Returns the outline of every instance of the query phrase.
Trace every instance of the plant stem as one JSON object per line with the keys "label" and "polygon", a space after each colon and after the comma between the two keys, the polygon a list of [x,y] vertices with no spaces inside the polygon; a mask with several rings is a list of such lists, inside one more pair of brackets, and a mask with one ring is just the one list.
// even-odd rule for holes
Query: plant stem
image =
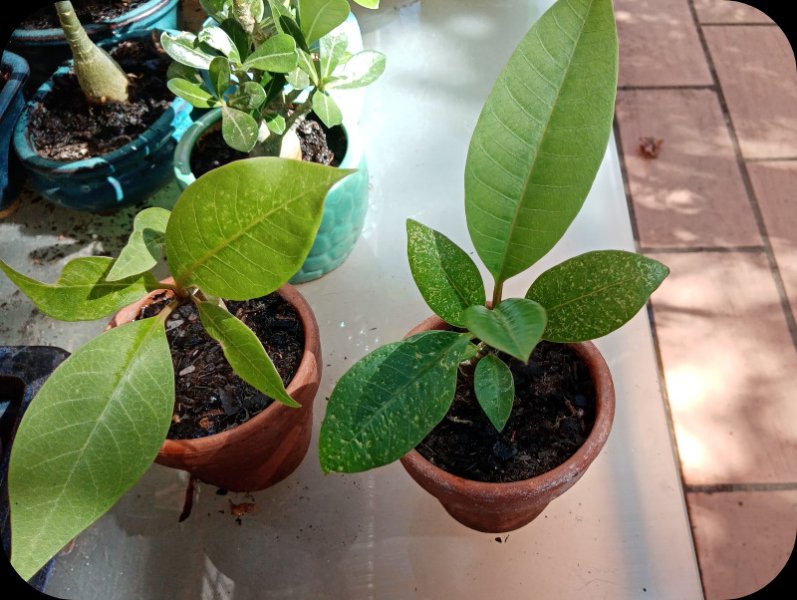
{"label": "plant stem", "polygon": [[103,50],[96,46],[89,38],[77,17],[71,2],[67,1],[54,2],[56,10],[67,41],[73,55],[75,72],[82,90],[89,103],[100,104],[108,101],[127,102],[128,98],[128,80],[126,75],[119,65]]}
{"label": "plant stem", "polygon": [[251,11],[251,3],[247,0],[233,0],[233,12],[236,19],[241,25],[246,33],[250,35],[254,34],[256,22]]}
{"label": "plant stem", "polygon": [[492,309],[494,310],[500,304],[502,295],[503,285],[503,281],[496,281],[493,294],[492,303]]}

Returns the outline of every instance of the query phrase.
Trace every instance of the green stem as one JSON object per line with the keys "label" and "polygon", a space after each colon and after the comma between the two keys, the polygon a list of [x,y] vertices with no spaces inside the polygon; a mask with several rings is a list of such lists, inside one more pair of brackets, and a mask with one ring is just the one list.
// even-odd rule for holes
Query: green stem
{"label": "green stem", "polygon": [[67,1],[55,2],[55,7],[66,39],[70,47],[74,60],[75,72],[82,90],[90,103],[99,104],[109,101],[128,102],[128,80],[126,75],[119,65],[103,50],[96,46],[89,38],[77,17],[71,2]]}

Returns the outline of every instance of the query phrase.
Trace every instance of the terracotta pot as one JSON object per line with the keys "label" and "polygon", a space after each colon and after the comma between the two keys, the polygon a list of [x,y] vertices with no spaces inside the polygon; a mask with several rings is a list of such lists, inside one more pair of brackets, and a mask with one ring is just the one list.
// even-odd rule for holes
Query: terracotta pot
{"label": "terracotta pot", "polygon": [[[599,453],[608,438],[615,411],[615,394],[610,372],[602,356],[591,342],[568,344],[586,361],[596,392],[596,413],[593,428],[583,445],[565,462],[552,470],[531,479],[508,483],[491,483],[465,479],[451,474],[434,465],[414,449],[401,459],[401,463],[416,482],[441,502],[444,508],[459,522],[475,530],[494,533],[507,532],[526,525],[541,513],[550,502],[570,488],[583,474]],[[428,318],[408,333],[407,337],[424,331],[450,329],[446,323],[436,316]]]}
{"label": "terracotta pot", "polygon": [[[302,323],[305,334],[303,355],[297,371],[287,387],[287,391],[302,407],[292,408],[275,401],[265,410],[249,420],[227,431],[197,439],[185,440],[165,440],[156,458],[157,463],[186,471],[203,481],[231,491],[254,491],[266,488],[280,481],[289,475],[299,466],[309,447],[312,429],[313,401],[319,386],[322,368],[319,332],[317,323],[309,304],[293,286],[286,285],[279,289],[279,294],[294,307]],[[140,310],[157,292],[153,292],[140,301],[121,310],[110,323],[109,328],[134,320]]]}

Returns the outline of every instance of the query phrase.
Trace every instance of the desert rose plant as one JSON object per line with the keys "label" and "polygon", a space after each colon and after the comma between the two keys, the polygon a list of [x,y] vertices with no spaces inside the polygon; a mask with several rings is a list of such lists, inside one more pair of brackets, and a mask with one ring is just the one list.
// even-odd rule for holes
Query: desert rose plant
{"label": "desert rose plant", "polygon": [[611,0],[560,0],[535,23],[504,67],[483,108],[471,140],[465,168],[465,211],[469,233],[476,251],[494,279],[492,302],[488,304],[480,272],[466,252],[440,233],[411,219],[407,221],[408,253],[413,279],[429,307],[456,330],[424,332],[378,349],[357,362],[338,382],[330,399],[320,435],[320,458],[323,471],[358,472],[396,461],[420,443],[445,416],[454,399],[458,370],[472,374],[475,397],[494,427],[501,432],[509,418],[515,396],[513,375],[499,352],[526,362],[539,341],[578,342],[604,336],[630,320],[669,273],[664,264],[633,253],[611,250],[589,252],[566,261],[539,275],[523,298],[502,298],[504,281],[523,272],[550,251],[570,225],[585,201],[605,152],[612,125],[617,77],[617,39]]}
{"label": "desert rose plant", "polygon": [[[260,341],[248,327],[226,310],[223,299],[244,300],[265,296],[285,284],[304,262],[319,226],[327,190],[351,171],[277,158],[253,158],[226,165],[202,177],[184,191],[171,211],[151,207],[137,214],[133,233],[117,260],[105,257],[76,258],[67,264],[56,284],[41,283],[17,272],[0,260],[0,269],[47,315],[65,321],[94,320],[112,314],[156,289],[171,289],[176,296],[158,315],[107,330],[71,355],[50,377],[31,403],[18,429],[11,453],[8,482],[11,511],[12,565],[27,580],[73,537],[103,515],[146,472],[166,437],[175,403],[174,372],[165,330],[166,317],[182,303],[194,302],[206,332],[221,345],[226,359],[239,377],[274,400],[296,407]],[[165,250],[174,285],[159,284],[151,272]]]}
{"label": "desert rose plant", "polygon": [[[328,128],[342,123],[342,112],[328,91],[332,89],[350,89],[369,85],[381,75],[385,67],[385,56],[375,51],[365,50],[352,55],[347,51],[348,43],[345,34],[331,32],[346,20],[350,10],[347,0],[202,0],[202,5],[215,22],[206,26],[197,34],[186,32],[175,34],[164,32],[161,42],[165,50],[176,62],[170,70],[168,85],[173,93],[199,108],[220,107],[222,112],[222,135],[227,144],[236,150],[254,155],[279,156],[283,140],[294,124],[312,110]],[[379,4],[362,0],[361,4],[368,6]]]}

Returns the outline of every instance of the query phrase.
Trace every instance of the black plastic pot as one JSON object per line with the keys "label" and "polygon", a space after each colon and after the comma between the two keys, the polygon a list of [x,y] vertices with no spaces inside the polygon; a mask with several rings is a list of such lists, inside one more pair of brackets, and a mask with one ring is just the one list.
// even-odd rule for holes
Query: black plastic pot
{"label": "black plastic pot", "polygon": [[[7,479],[11,445],[19,423],[30,402],[55,368],[69,356],[68,352],[57,347],[25,346],[14,347],[0,346],[0,534],[4,552],[8,558],[10,549],[10,516]],[[46,586],[49,575],[55,559],[51,559],[28,583],[42,592]]]}

